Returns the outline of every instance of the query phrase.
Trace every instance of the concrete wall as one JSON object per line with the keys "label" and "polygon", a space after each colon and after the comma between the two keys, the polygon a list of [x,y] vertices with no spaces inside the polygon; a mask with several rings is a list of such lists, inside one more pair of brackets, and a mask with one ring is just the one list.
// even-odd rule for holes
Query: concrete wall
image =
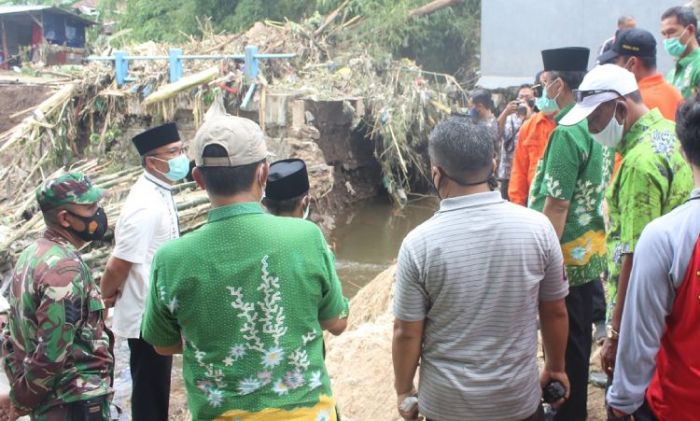
{"label": "concrete wall", "polygon": [[568,46],[583,46],[591,49],[589,69],[594,65],[601,44],[615,33],[618,16],[631,15],[637,19],[637,26],[653,33],[657,39],[657,55],[659,70],[665,72],[672,66],[672,60],[664,50],[660,34],[660,16],[669,7],[684,4],[678,0],[482,0],[481,57],[481,77],[479,85],[489,88],[516,86],[522,83],[532,83],[534,76],[542,67],[540,50]]}

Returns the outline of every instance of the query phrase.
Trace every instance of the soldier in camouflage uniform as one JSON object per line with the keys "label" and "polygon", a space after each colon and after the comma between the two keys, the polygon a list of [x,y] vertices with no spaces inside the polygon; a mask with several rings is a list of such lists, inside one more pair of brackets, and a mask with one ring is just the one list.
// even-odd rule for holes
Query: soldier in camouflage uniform
{"label": "soldier in camouflage uniform", "polygon": [[107,220],[103,209],[97,205],[103,194],[102,190],[93,186],[88,178],[79,173],[69,173],[47,181],[37,190],[36,195],[48,229],[22,253],[13,271],[10,298],[10,316],[8,326],[3,333],[2,355],[4,368],[11,385],[10,400],[17,413],[29,413],[32,420],[43,421],[108,420],[114,362],[111,335],[104,323],[103,304],[99,290],[78,251],[87,242],[101,238],[107,228]]}

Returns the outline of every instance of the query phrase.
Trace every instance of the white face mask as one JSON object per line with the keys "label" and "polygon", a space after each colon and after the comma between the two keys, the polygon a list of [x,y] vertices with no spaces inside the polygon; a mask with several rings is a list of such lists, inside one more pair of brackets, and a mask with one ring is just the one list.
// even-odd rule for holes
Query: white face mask
{"label": "white face mask", "polygon": [[304,212],[303,217],[304,220],[307,220],[309,216],[310,212],[310,203],[307,203],[307,205]]}
{"label": "white face mask", "polygon": [[590,133],[594,140],[605,146],[612,148],[617,148],[624,135],[624,125],[618,122],[615,116],[617,107],[617,103],[611,119],[604,129],[598,133]]}

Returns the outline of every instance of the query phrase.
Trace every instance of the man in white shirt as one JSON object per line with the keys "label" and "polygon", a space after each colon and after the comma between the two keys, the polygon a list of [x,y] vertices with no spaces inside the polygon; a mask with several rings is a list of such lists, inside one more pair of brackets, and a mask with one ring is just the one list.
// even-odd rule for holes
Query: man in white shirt
{"label": "man in white shirt", "polygon": [[115,229],[115,247],[107,264],[101,283],[102,294],[108,304],[114,303],[113,331],[118,336],[127,338],[131,353],[130,366],[133,386],[132,393],[132,421],[166,421],[168,417],[172,357],[158,355],[151,345],[142,340],[140,329],[144,308],[144,301],[148,292],[152,259],[155,252],[166,241],[180,237],[177,212],[171,190],[172,185],[186,176],[189,170],[189,161],[186,156],[175,123],[169,123],[148,130],[133,138],[133,142],[141,156],[144,173],[132,187],[124,205]]}

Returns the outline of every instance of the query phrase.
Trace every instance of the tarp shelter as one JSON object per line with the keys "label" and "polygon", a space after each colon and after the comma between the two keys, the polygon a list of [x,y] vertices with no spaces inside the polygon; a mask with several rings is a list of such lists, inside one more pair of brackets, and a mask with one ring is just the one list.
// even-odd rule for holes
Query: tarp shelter
{"label": "tarp shelter", "polygon": [[[33,5],[18,5],[16,6],[0,6],[0,29],[2,60],[18,55],[23,47],[30,47],[34,50],[45,44],[73,49],[83,49],[85,45],[85,28],[96,23],[92,21],[57,7]],[[60,55],[53,54],[54,62],[49,64],[58,64],[65,61],[66,55]]]}

